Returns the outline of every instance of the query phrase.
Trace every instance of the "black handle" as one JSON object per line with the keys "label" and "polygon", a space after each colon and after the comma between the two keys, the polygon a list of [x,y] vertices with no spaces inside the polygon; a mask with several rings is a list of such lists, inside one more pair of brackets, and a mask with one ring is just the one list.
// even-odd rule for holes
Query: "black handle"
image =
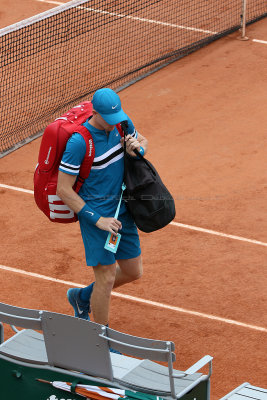
{"label": "black handle", "polygon": [[[124,134],[124,140],[127,135],[128,133],[128,121],[126,120],[127,121],[122,121],[121,123],[121,127],[123,131]],[[133,150],[136,155],[141,158],[144,158],[142,154],[136,149]],[[126,144],[125,139],[124,142],[124,151],[126,154]]]}

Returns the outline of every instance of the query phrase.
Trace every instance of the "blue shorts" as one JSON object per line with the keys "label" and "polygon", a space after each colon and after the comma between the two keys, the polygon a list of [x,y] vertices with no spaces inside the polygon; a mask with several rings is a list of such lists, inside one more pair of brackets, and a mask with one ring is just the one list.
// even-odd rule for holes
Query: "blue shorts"
{"label": "blue shorts", "polygon": [[121,236],[120,242],[116,253],[115,254],[105,249],[103,249],[109,232],[100,229],[95,226],[87,223],[80,217],[80,227],[85,249],[86,261],[88,266],[96,266],[99,264],[106,265],[110,265],[121,259],[129,259],[137,257],[141,254],[140,242],[137,228],[131,216],[127,212],[119,216],[118,220],[122,223],[122,228],[119,232]]}

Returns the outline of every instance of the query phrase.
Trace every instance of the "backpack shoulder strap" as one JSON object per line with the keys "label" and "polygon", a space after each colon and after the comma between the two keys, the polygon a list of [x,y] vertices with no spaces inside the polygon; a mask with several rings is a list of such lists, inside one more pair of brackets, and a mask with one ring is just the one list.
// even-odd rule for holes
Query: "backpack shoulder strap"
{"label": "backpack shoulder strap", "polygon": [[116,127],[121,137],[124,137],[124,133],[120,123],[116,125]]}
{"label": "backpack shoulder strap", "polygon": [[88,178],[94,159],[95,155],[95,148],[92,136],[88,129],[85,126],[81,125],[76,128],[75,127],[75,132],[79,133],[84,139],[86,144],[86,153],[80,168],[80,172],[78,178],[74,187],[74,190],[78,193],[86,178],[87,179]]}

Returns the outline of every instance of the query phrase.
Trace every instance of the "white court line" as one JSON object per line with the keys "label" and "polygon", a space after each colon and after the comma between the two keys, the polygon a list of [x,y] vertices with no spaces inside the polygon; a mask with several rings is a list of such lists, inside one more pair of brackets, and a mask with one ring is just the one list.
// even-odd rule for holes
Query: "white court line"
{"label": "white court line", "polygon": [[[267,243],[255,240],[228,234],[223,233],[208,229],[193,226],[176,222],[171,222],[170,225],[176,226],[181,228],[186,229],[192,230],[205,233],[214,235],[231,239],[236,240],[247,242],[253,244],[259,245],[267,247]],[[8,189],[27,193],[31,194],[35,193],[31,190],[29,190],[3,184],[0,184],[0,188],[1,187]]]}
{"label": "white court line", "polygon": [[7,185],[3,184],[0,184],[0,187],[12,190],[28,193],[33,195],[35,193],[31,190],[29,190],[17,187]]}
{"label": "white court line", "polygon": [[242,241],[250,243],[267,247],[267,243],[251,239],[241,237],[234,235],[225,234],[221,232],[213,231],[215,230],[206,229],[189,225],[179,223],[175,222],[172,222],[169,224],[174,225],[183,228],[193,230],[218,236],[236,240]]}
{"label": "white court line", "polygon": [[261,43],[262,44],[266,44],[267,46],[267,41],[262,40],[252,39],[253,42]]}
{"label": "white court line", "polygon": [[[190,27],[163,22],[144,18],[136,17],[130,15],[122,14],[96,9],[81,6],[77,6],[78,9],[82,9],[88,11],[92,11],[96,13],[108,15],[115,16],[128,19],[154,24],[171,27],[197,32],[211,34],[216,34],[219,32],[216,32]],[[66,4],[66,3],[53,0],[37,0],[35,1],[51,4],[57,5],[61,5]]]}
{"label": "white court line", "polygon": [[[209,314],[199,312],[165,304],[136,297],[116,292],[112,292],[112,296],[128,300],[135,302],[160,308],[178,312],[206,319],[214,320],[220,322],[241,327],[243,328],[250,329],[267,333],[267,328],[262,327],[241,322]],[[22,270],[15,268],[0,265],[0,269],[8,271],[14,273],[16,273],[30,277],[46,280],[65,285],[72,287],[77,287],[81,288],[85,286],[81,284],[54,278],[43,275]]]}

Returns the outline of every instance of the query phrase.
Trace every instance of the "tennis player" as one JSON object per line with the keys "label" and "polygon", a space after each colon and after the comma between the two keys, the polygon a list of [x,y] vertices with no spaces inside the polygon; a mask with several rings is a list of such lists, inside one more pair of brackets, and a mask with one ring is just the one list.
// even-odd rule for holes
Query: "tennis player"
{"label": "tennis player", "polygon": [[[93,138],[95,149],[95,156],[89,176],[85,181],[78,195],[73,189],[86,149],[86,145],[82,136],[76,133],[69,139],[59,168],[58,184],[57,191],[58,195],[78,216],[85,252],[87,265],[92,267],[95,275],[95,281],[83,289],[73,288],[68,290],[67,297],[74,310],[74,316],[88,320],[92,308],[95,323],[107,325],[109,320],[109,308],[112,289],[138,279],[142,276],[142,265],[140,243],[136,225],[127,210],[123,200],[121,204],[118,219],[114,218],[121,193],[124,172],[123,149],[123,141],[115,125],[125,120],[128,120],[128,134],[126,138],[126,150],[131,156],[135,156],[134,149],[140,150],[144,155],[148,147],[146,138],[137,132],[132,122],[122,109],[119,96],[112,90],[107,87],[96,91],[92,99],[93,109],[93,116],[83,124],[90,132]],[[116,253],[106,250],[104,246],[109,232],[113,234],[120,233],[121,237]]]}

